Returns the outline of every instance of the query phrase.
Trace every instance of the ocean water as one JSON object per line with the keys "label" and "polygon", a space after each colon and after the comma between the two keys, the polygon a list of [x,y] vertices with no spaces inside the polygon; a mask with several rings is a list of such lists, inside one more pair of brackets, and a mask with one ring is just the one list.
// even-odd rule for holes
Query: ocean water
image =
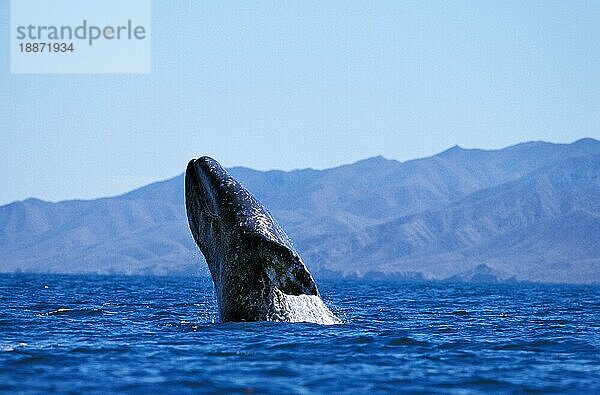
{"label": "ocean water", "polygon": [[337,281],[317,281],[326,302],[344,323],[336,325],[293,323],[218,323],[211,281],[199,278],[25,275],[0,275],[0,392],[11,393],[267,393],[288,394],[345,393],[600,393],[600,286],[486,285]]}

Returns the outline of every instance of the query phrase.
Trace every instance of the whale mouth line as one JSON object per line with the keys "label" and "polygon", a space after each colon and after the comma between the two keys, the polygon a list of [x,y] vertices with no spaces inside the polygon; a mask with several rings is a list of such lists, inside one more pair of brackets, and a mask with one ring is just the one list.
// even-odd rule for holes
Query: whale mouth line
{"label": "whale mouth line", "polygon": [[214,193],[207,187],[206,183],[201,184],[193,159],[188,165],[185,176],[185,197],[188,222],[193,238],[204,255],[209,254],[210,250],[207,245],[203,236],[206,231],[206,225],[212,227],[222,218],[212,210],[206,200],[205,193]]}
{"label": "whale mouth line", "polygon": [[[199,177],[199,175],[195,165],[194,166],[191,161],[187,169],[185,178],[186,188],[186,200],[193,201],[197,204],[202,207],[202,212],[208,217],[213,220],[220,220],[220,215],[214,212],[208,203],[206,195],[208,189],[205,184]],[[199,186],[202,181],[203,187]]]}

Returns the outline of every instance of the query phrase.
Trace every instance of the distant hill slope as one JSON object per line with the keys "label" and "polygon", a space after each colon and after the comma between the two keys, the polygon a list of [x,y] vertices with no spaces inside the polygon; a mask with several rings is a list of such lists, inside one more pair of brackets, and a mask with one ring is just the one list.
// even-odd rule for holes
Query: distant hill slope
{"label": "distant hill slope", "polygon": [[[260,171],[238,167],[229,170],[268,207],[290,235],[315,275],[324,276],[336,274],[421,278],[472,278],[465,274],[484,264],[494,272],[521,280],[553,282],[583,282],[600,281],[600,141],[584,139],[570,144],[531,142],[491,151],[454,147],[435,156],[404,162],[377,157],[326,170]],[[53,203],[30,199],[0,207],[0,272],[24,271],[75,273],[180,274],[207,272],[188,230],[183,197],[182,175],[146,186],[120,196],[86,201],[68,201]]]}
{"label": "distant hill slope", "polygon": [[457,267],[470,268],[484,262],[497,269],[516,276],[517,280],[544,281],[569,281],[584,282],[593,277],[600,278],[600,154],[566,159],[566,160],[534,171],[515,180],[475,192],[439,210],[406,216],[378,225],[365,228],[362,232],[333,236],[323,240],[305,254],[313,260],[325,263],[329,269],[347,272],[360,269],[354,265],[341,262],[344,257],[352,257],[355,262],[368,262],[372,270],[388,272],[400,267],[409,271],[419,271],[430,277],[441,278],[455,275]]}

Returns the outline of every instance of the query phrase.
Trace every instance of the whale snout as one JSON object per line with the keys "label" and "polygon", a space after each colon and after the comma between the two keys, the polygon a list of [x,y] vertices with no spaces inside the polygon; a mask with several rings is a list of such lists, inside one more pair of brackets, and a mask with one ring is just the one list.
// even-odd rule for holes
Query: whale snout
{"label": "whale snout", "polygon": [[188,163],[188,167],[186,173],[192,168],[196,176],[201,182],[205,182],[211,190],[216,190],[220,188],[222,183],[222,180],[230,177],[229,175],[217,161],[207,156],[203,156],[197,159],[193,159]]}
{"label": "whale snout", "polygon": [[189,162],[186,171],[185,181],[186,193],[186,205],[189,213],[192,204],[194,207],[193,214],[197,214],[200,208],[200,212],[212,218],[218,218],[220,212],[218,203],[220,192],[222,175],[225,171],[215,160],[206,156],[204,156]]}
{"label": "whale snout", "polygon": [[185,176],[185,196],[186,208],[189,226],[195,241],[205,255],[211,256],[215,256],[214,247],[218,237],[217,231],[220,217],[220,210],[218,202],[219,197],[218,184],[215,179],[214,173],[211,169],[211,162],[217,162],[208,157],[200,157],[202,158],[190,160],[187,166]]}

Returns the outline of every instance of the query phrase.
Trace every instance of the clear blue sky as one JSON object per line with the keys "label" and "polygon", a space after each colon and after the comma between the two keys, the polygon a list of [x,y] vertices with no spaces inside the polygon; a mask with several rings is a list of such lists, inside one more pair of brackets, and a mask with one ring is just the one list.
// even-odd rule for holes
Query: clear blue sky
{"label": "clear blue sky", "polygon": [[569,142],[584,137],[600,138],[600,2],[568,1],[426,2],[422,1],[250,2],[153,1],[151,75],[11,75],[8,49],[9,1],[0,0],[0,190],[0,204],[32,196],[44,199],[90,198],[115,194],[181,173],[189,158],[209,153],[227,166],[242,165],[260,169],[325,168],[376,155],[402,160],[433,154],[455,144],[467,147],[496,148],[527,140]]}

